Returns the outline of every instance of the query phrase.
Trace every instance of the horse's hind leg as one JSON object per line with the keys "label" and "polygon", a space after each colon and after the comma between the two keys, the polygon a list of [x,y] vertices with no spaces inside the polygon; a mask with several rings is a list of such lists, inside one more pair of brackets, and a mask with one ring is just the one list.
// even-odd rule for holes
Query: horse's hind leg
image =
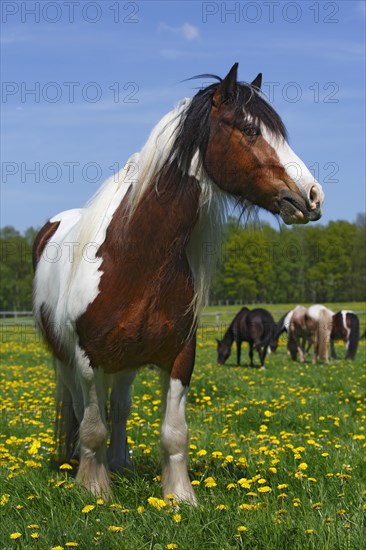
{"label": "horse's hind leg", "polygon": [[132,465],[127,444],[126,429],[126,423],[130,411],[131,403],[130,388],[136,375],[136,371],[126,370],[118,373],[113,376],[113,380],[110,401],[111,438],[109,448],[107,453],[109,468],[112,472],[126,469],[132,470]]}
{"label": "horse's hind leg", "polygon": [[253,367],[253,343],[251,342],[249,342],[249,352],[250,362],[250,366]]}
{"label": "horse's hind leg", "polygon": [[106,447],[107,431],[105,417],[105,404],[106,390],[104,374],[98,369],[93,369],[88,358],[84,352],[78,348],[76,352],[76,365],[77,373],[83,395],[84,403],[84,413],[79,431],[80,453],[80,462],[77,479],[80,482],[95,495],[101,495],[108,497],[110,488],[110,484],[106,458]]}
{"label": "horse's hind leg", "polygon": [[163,406],[164,413],[161,431],[162,471],[162,478],[164,497],[171,494],[179,501],[185,501],[195,505],[196,499],[188,474],[187,466],[188,456],[188,430],[185,418],[186,399],[188,391],[188,386],[193,368],[195,356],[195,337],[187,343],[174,362],[170,375],[164,371]]}

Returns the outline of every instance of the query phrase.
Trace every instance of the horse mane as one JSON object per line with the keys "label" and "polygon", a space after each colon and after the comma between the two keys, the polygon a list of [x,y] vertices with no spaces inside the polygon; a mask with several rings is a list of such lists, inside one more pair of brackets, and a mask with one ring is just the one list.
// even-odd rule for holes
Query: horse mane
{"label": "horse mane", "polygon": [[286,332],[286,328],[284,323],[287,316],[290,312],[291,311],[289,311],[285,313],[276,324],[275,335],[274,334],[275,339],[278,339],[285,330]]}

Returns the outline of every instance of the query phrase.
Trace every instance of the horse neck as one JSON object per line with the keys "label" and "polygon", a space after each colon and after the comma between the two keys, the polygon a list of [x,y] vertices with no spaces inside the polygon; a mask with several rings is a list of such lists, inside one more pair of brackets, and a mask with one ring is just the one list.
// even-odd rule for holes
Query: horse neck
{"label": "horse neck", "polygon": [[231,346],[235,338],[234,330],[234,326],[237,320],[237,317],[235,317],[233,321],[232,321],[224,335],[223,339],[222,340],[225,344]]}
{"label": "horse neck", "polygon": [[106,246],[118,253],[122,248],[124,257],[129,252],[134,255],[139,254],[144,260],[144,264],[148,268],[154,269],[163,262],[170,261],[183,253],[197,221],[199,204],[200,190],[199,182],[192,176],[183,175],[174,163],[162,171],[158,179],[153,180],[147,188],[137,205],[131,213],[129,209],[129,198],[128,193],[117,209],[110,224]]}

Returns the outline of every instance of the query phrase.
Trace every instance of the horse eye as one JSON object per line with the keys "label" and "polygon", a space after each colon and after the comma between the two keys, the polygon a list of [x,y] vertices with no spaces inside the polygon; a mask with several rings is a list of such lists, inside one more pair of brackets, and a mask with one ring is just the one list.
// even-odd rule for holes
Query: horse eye
{"label": "horse eye", "polygon": [[259,127],[253,126],[246,126],[242,131],[245,135],[249,137],[253,137],[259,135],[260,135],[260,131]]}

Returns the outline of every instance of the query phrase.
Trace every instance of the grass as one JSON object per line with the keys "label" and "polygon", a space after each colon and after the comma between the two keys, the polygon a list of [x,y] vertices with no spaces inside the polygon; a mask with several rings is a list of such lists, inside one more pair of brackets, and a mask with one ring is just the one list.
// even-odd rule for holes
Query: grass
{"label": "grass", "polygon": [[[159,462],[160,385],[157,371],[141,370],[134,386],[134,403],[128,427],[129,438],[136,469],[134,476],[113,478],[113,496],[111,502],[102,502],[75,485],[72,470],[52,470],[49,463],[54,448],[53,433],[54,379],[51,357],[29,325],[23,331],[16,325],[7,324],[3,333],[1,381],[2,408],[0,448],[1,482],[0,502],[1,520],[0,548],[78,548],[153,549],[290,549],[365,549],[366,466],[364,458],[366,445],[365,430],[366,411],[365,388],[365,341],[361,342],[356,361],[336,360],[329,365],[295,364],[288,358],[283,340],[276,354],[268,356],[266,371],[234,366],[232,360],[224,367],[216,366],[215,328],[206,326],[199,336],[197,360],[188,400],[187,417],[190,429],[190,473],[199,501],[197,508],[182,505],[179,510],[161,501]],[[344,345],[337,345],[338,357],[344,357]]]}

